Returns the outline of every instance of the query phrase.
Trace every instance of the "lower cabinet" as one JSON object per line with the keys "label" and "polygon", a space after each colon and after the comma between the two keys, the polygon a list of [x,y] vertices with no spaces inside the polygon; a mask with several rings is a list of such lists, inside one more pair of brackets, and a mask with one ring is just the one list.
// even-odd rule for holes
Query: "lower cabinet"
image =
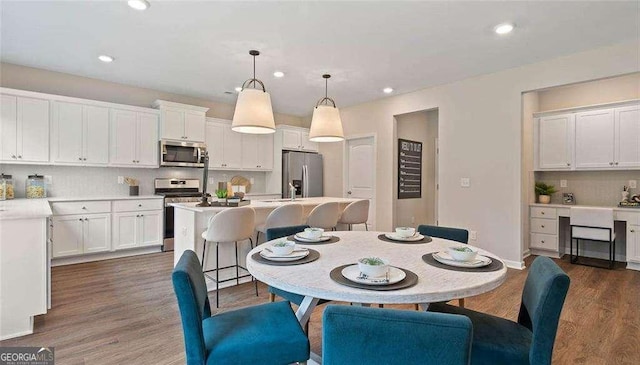
{"label": "lower cabinet", "polygon": [[121,212],[112,214],[114,218],[113,225],[113,249],[116,250],[140,247],[158,245],[162,244],[162,233],[163,211],[140,211],[136,212]]}
{"label": "lower cabinet", "polygon": [[640,263],[640,225],[631,225],[627,224],[627,244],[626,249],[627,261],[630,262]]}
{"label": "lower cabinet", "polygon": [[53,245],[52,256],[53,258],[109,251],[111,239],[111,214],[89,214],[87,215],[78,215],[58,216],[53,218]]}

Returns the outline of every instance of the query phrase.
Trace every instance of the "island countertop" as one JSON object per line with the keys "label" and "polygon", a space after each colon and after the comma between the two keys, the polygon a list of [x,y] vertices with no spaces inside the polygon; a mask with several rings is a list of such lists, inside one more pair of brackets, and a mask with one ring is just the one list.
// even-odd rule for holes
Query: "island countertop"
{"label": "island countertop", "polygon": [[52,216],[52,212],[49,203],[47,199],[14,199],[10,200],[0,201],[0,220],[26,219],[41,218]]}
{"label": "island countertop", "polygon": [[[292,204],[300,204],[304,206],[315,206],[327,202],[350,203],[358,200],[358,199],[331,197],[311,197],[309,198],[296,198],[295,200],[287,199],[259,200],[252,200],[250,205],[245,205],[256,209],[269,209],[271,210],[283,205]],[[170,205],[176,208],[183,209],[199,213],[212,212],[218,212],[227,209],[233,209],[230,207],[197,207],[197,203],[174,203]]]}

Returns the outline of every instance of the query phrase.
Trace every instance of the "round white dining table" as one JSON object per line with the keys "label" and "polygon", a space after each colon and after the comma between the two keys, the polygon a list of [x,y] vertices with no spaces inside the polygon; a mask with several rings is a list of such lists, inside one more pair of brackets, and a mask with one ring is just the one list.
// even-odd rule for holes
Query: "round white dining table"
{"label": "round white dining table", "polygon": [[[341,301],[367,305],[372,303],[389,304],[418,303],[426,310],[429,303],[446,301],[478,295],[495,289],[505,281],[507,269],[503,262],[501,270],[489,272],[471,272],[455,271],[432,266],[421,260],[424,254],[442,251],[450,247],[464,245],[457,242],[434,237],[430,243],[393,243],[380,240],[377,236],[385,232],[361,231],[338,231],[327,233],[341,238],[338,242],[326,244],[297,245],[318,251],[321,255],[316,261],[298,265],[278,266],[261,263],[252,259],[251,255],[264,249],[271,241],[263,243],[250,251],[247,257],[247,269],[258,280],[273,287],[305,296],[303,301],[296,312],[296,316],[303,326],[307,323],[313,310],[320,299]],[[330,278],[330,271],[339,266],[356,263],[359,258],[374,256],[388,260],[390,265],[411,271],[419,276],[417,284],[411,287],[397,290],[381,291],[355,288],[339,284]],[[479,254],[489,256],[494,260],[499,260],[498,256],[478,248]]]}

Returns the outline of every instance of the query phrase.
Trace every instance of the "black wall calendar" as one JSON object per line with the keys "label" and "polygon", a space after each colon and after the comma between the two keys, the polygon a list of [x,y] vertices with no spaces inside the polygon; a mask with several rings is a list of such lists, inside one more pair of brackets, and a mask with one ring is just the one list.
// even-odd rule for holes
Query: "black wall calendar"
{"label": "black wall calendar", "polygon": [[398,199],[402,199],[421,198],[422,163],[422,142],[398,139]]}

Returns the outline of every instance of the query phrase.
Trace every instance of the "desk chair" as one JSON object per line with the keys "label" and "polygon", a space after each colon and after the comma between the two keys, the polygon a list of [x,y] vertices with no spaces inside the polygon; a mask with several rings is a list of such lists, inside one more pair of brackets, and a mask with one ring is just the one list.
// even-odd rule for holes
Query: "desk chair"
{"label": "desk chair", "polygon": [[205,280],[198,258],[194,251],[186,250],[173,270],[172,277],[173,287],[177,298],[183,330],[187,365],[218,364],[286,364],[300,362],[304,364],[309,357],[310,351],[309,342],[288,302],[271,303],[229,311],[212,316]]}
{"label": "desk chair", "polygon": [[[608,269],[612,269],[615,262],[615,243],[614,224],[613,209],[603,208],[570,207],[570,226],[571,232],[570,255],[570,262],[574,264],[580,264],[590,266],[595,266],[579,262],[579,248],[581,240],[604,242],[609,245],[609,262]],[[576,241],[576,253],[574,257],[573,253],[573,246],[574,238]]]}

